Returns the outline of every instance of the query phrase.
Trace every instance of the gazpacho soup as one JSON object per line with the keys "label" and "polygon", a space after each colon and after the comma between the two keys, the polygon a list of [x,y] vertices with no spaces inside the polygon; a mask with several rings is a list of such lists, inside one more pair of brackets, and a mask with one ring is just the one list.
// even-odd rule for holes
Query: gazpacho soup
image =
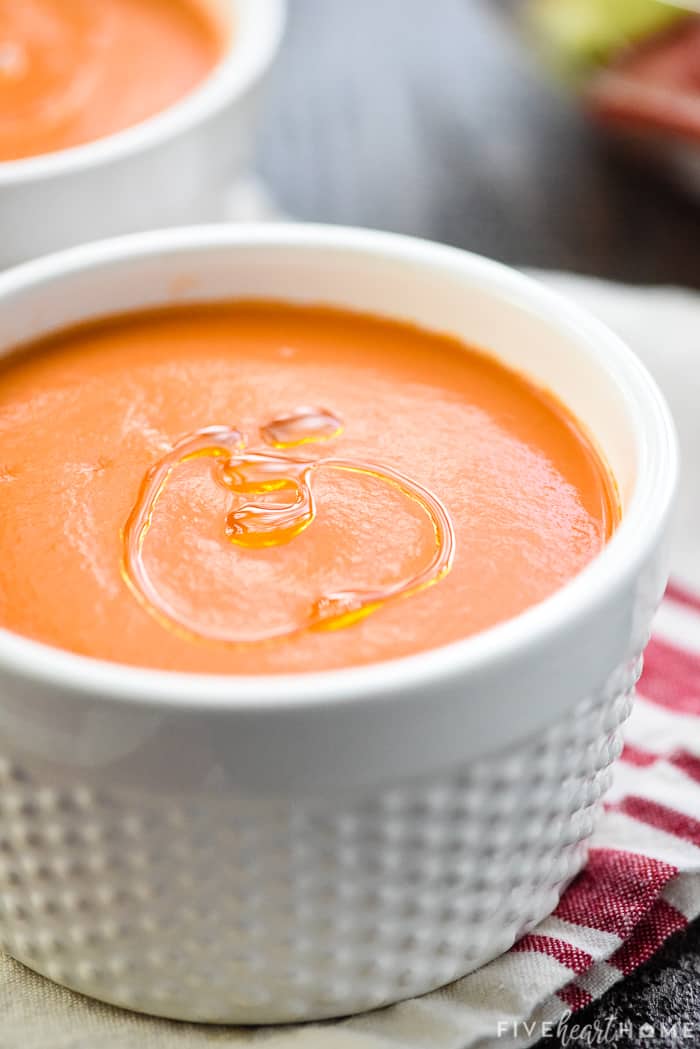
{"label": "gazpacho soup", "polygon": [[330,307],[242,301],[172,307],[102,319],[18,349],[0,363],[0,626],[72,652],[133,665],[183,671],[247,674],[322,670],[401,657],[467,637],[518,614],[552,594],[588,564],[610,537],[620,516],[614,481],[589,436],[557,398],[478,349],[405,323]]}
{"label": "gazpacho soup", "polygon": [[131,127],[181,100],[207,77],[223,54],[226,31],[206,0],[0,0],[0,163],[77,146]]}

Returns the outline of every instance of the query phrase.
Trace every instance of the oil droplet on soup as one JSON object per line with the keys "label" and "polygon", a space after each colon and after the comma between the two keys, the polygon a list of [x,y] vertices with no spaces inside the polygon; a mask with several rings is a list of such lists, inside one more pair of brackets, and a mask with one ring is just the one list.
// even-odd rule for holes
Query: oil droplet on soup
{"label": "oil droplet on soup", "polygon": [[302,407],[297,409],[288,416],[274,420],[261,428],[261,435],[267,443],[277,448],[289,448],[304,444],[330,440],[341,435],[343,428],[341,420],[325,409],[319,408]]}

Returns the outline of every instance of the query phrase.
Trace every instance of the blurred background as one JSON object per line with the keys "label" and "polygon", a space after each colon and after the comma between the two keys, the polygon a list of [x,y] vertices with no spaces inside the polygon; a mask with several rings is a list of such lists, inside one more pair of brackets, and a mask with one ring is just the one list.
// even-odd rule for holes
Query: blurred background
{"label": "blurred background", "polygon": [[[371,226],[430,237],[481,252],[514,264],[563,269],[631,282],[678,283],[700,288],[700,133],[697,140],[697,197],[606,139],[585,115],[578,101],[581,87],[551,69],[529,37],[518,28],[520,3],[511,0],[291,0],[287,35],[267,93],[256,165],[279,207],[294,218]],[[700,107],[700,49],[693,69]],[[657,159],[664,160],[665,142],[655,144]],[[593,0],[592,6],[605,9],[607,0]],[[560,6],[571,0],[548,0]]]}

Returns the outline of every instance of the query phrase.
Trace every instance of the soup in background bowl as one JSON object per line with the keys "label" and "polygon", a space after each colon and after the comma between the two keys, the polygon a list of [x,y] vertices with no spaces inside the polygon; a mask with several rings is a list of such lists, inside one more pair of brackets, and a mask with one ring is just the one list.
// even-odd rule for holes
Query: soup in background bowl
{"label": "soup in background bowl", "polygon": [[[81,619],[82,636],[114,639],[96,660],[70,640],[0,629],[0,770],[17,815],[4,827],[1,884],[19,904],[0,919],[0,945],[25,964],[74,989],[122,1006],[186,1020],[263,1023],[344,1015],[425,992],[467,973],[504,950],[548,912],[585,860],[586,844],[617,753],[652,616],[666,582],[666,530],[678,469],[673,425],[659,391],[634,355],[602,325],[535,282],[503,266],[454,249],[388,234],[308,226],[242,226],[152,233],[79,248],[0,275],[0,399],[44,456],[20,442],[2,486],[25,485],[3,537],[4,557],[26,563],[37,548],[44,566],[21,601],[37,608],[42,592],[62,590],[67,625],[99,568],[121,592],[112,616]],[[192,584],[205,569],[207,551],[265,566],[268,557],[288,556],[295,598],[342,598],[309,623],[293,637],[244,640],[245,644],[331,652],[338,638],[380,637],[394,614],[400,637],[416,629],[412,654],[388,649],[375,662],[344,657],[319,669],[270,664],[159,670],[158,637],[175,652],[225,649],[232,639],[179,637],[183,615],[202,608],[173,583]],[[574,526],[562,548],[580,551],[557,584],[471,630],[469,616],[519,590],[512,558],[551,526],[563,504]],[[553,441],[538,444],[551,469],[509,488],[506,517],[468,521],[504,475],[503,436],[535,432],[538,417]],[[469,541],[479,534],[500,571],[470,609],[468,560],[487,570]],[[504,521],[536,495],[544,510],[499,548]],[[269,597],[235,629],[268,629],[281,605]],[[481,494],[474,480],[490,448],[501,465]],[[306,572],[294,557],[324,520],[332,536],[306,552]],[[502,410],[497,426],[480,417],[486,388]],[[19,507],[30,496],[32,467],[37,471],[26,546]],[[21,588],[20,570],[3,596],[4,623]],[[357,580],[382,552],[384,576]],[[356,597],[366,589],[386,588],[371,609]],[[23,866],[28,835],[35,842],[31,872]],[[212,631],[211,601],[195,632]],[[80,462],[89,497],[81,502],[76,485]],[[106,521],[111,546],[92,542]],[[205,532],[182,539],[195,517]],[[386,597],[397,583],[417,592]],[[542,565],[521,576],[531,586]],[[430,645],[420,633],[433,618]]]}
{"label": "soup in background bowl", "polygon": [[213,7],[196,0],[101,0],[97,5],[88,0],[0,0],[0,163],[71,148],[122,130],[166,109],[200,85],[221,59],[235,27],[226,24]]}
{"label": "soup in background bowl", "polygon": [[260,90],[282,36],[285,0],[74,0],[0,0],[0,267],[89,240],[138,230],[221,217],[226,190],[247,167],[252,144]]}

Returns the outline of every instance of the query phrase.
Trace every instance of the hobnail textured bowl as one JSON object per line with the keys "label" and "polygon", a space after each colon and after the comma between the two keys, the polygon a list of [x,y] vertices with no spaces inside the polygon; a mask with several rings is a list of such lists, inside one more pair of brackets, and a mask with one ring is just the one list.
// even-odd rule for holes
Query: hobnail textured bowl
{"label": "hobnail textured bowl", "polygon": [[601,796],[608,784],[652,615],[665,583],[664,533],[676,475],[675,437],[665,406],[639,362],[609,332],[535,283],[496,264],[447,248],[376,233],[305,227],[190,229],[128,238],[65,253],[0,276],[0,338],[5,348],[64,324],[105,313],[182,298],[211,299],[239,295],[321,300],[392,314],[464,336],[548,384],[596,435],[616,474],[624,521],[604,552],[562,591],[518,618],[466,641],[392,663],[319,674],[252,678],[178,675],[98,663],[0,632],[0,944],[19,960],[60,983],[119,1005],[180,1019],[244,1023],[291,1021],[347,1014],[422,993],[457,978],[502,951],[554,907],[563,888],[581,867]]}
{"label": "hobnail textured bowl", "polygon": [[256,1023],[338,1015],[387,1004],[446,983],[492,958],[553,909],[564,886],[581,867],[600,798],[609,784],[611,764],[622,748],[620,727],[628,714],[639,662],[634,660],[615,671],[607,683],[537,739],[439,776],[338,798],[258,800],[223,791],[210,797],[179,798],[174,791],[146,798],[127,786],[107,793],[79,778],[60,785],[54,777],[4,761],[0,766],[0,943],[14,957],[61,983],[119,1005],[178,1018]]}

